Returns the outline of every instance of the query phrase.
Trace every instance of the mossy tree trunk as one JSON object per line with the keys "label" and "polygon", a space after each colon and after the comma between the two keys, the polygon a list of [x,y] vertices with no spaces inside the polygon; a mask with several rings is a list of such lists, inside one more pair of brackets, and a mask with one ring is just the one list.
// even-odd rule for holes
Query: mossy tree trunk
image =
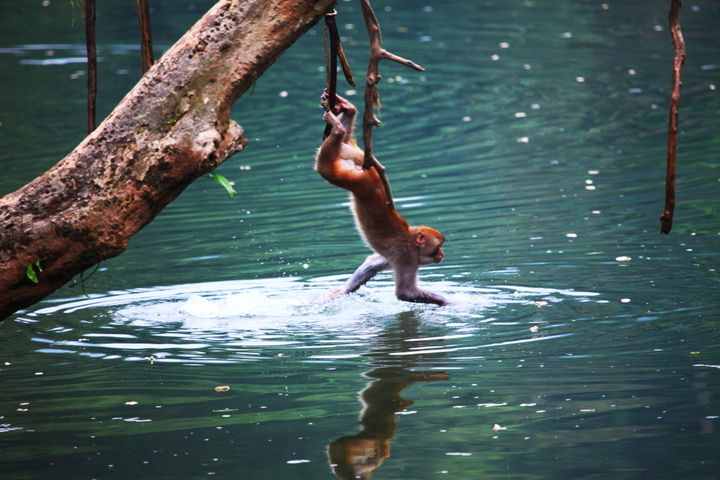
{"label": "mossy tree trunk", "polygon": [[[334,0],[221,0],[180,39],[148,72],[92,134],[50,170],[17,191],[0,198],[0,320],[48,295],[82,271],[125,250],[130,238],[148,223],[195,179],[211,171],[246,144],[241,127],[229,118],[232,105],[289,46],[333,6]],[[26,269],[31,263],[42,266],[36,284],[27,277]]]}

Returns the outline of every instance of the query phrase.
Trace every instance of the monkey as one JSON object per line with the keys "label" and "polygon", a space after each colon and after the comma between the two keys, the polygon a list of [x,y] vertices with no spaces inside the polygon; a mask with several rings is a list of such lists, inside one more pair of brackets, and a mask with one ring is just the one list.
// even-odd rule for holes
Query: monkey
{"label": "monkey", "polygon": [[[402,301],[433,304],[441,306],[447,305],[448,301],[442,296],[418,287],[417,272],[420,266],[441,262],[444,257],[443,246],[446,239],[440,231],[427,226],[412,226],[389,204],[389,198],[379,174],[375,168],[363,169],[364,151],[358,147],[354,135],[356,107],[346,99],[338,95],[334,111],[327,110],[322,118],[331,127],[329,134],[320,147],[316,155],[314,169],[328,182],[350,192],[352,211],[357,229],[365,244],[374,251],[356,270],[343,287],[333,292],[333,296],[355,292],[379,272],[390,269],[394,275],[396,297]],[[320,102],[326,102],[326,92]]]}

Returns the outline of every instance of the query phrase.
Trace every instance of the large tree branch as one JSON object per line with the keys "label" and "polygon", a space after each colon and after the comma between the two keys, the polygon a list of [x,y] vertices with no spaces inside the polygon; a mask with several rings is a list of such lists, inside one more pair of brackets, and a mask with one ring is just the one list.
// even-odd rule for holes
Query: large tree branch
{"label": "large tree branch", "polygon": [[[150,70],[93,133],[67,156],[47,172],[19,190],[0,198],[0,319],[43,298],[85,269],[126,249],[129,239],[148,223],[192,181],[212,170],[245,145],[242,129],[229,118],[231,106],[276,59],[288,47],[334,4],[334,0],[221,0],[180,39]],[[37,262],[43,267],[36,284],[26,277],[27,266]]]}

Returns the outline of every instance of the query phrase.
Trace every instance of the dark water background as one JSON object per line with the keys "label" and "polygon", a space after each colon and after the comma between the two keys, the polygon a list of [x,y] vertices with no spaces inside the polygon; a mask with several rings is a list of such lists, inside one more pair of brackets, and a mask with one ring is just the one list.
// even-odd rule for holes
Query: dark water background
{"label": "dark water background", "polygon": [[[354,230],[344,194],[323,182],[312,170],[312,157],[323,128],[316,100],[323,85],[321,28],[307,33],[237,104],[233,114],[253,140],[246,150],[223,165],[219,172],[236,181],[240,195],[232,201],[209,179],[200,179],[133,240],[127,253],[106,263],[82,285],[75,284],[0,325],[0,478],[5,479],[333,478],[329,463],[336,462],[338,475],[352,464],[379,479],[720,478],[720,160],[720,3],[713,0],[686,0],[682,15],[688,47],[681,111],[679,203],[672,235],[657,234],[663,196],[666,114],[672,53],[663,0],[563,1],[521,0],[420,2],[376,0],[388,47],[427,66],[425,75],[384,64],[382,128],[376,131],[376,150],[389,170],[398,204],[410,221],[438,226],[448,237],[445,263],[423,270],[422,281],[456,301],[446,309],[397,303],[389,276],[382,276],[360,294],[324,306],[313,301],[355,267],[367,253]],[[0,195],[14,190],[59,160],[83,138],[85,101],[82,16],[65,1],[0,1]],[[105,116],[139,78],[139,57],[133,1],[99,1],[100,113]],[[152,1],[157,51],[167,48],[209,7],[210,2]],[[338,22],[358,77],[365,70],[366,36],[356,2],[341,2]]]}

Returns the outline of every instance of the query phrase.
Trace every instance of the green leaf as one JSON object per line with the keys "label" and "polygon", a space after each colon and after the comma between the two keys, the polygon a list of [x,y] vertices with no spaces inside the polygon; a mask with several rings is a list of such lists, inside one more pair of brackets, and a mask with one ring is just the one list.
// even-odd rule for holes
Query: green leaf
{"label": "green leaf", "polygon": [[229,197],[230,198],[234,198],[238,193],[234,188],[235,182],[230,180],[224,176],[219,174],[211,173],[208,175],[217,183],[224,188]]}
{"label": "green leaf", "polygon": [[33,264],[28,264],[26,268],[26,277],[31,281],[36,284],[38,284],[39,280],[36,272],[33,267]]}

